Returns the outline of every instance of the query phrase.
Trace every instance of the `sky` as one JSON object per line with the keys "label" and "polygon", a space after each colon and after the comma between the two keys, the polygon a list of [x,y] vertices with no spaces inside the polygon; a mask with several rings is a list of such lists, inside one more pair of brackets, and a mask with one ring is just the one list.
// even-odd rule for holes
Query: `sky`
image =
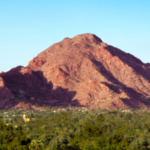
{"label": "sky", "polygon": [[67,0],[0,0],[0,71],[7,71],[11,69],[20,65],[26,67],[29,61],[31,60],[44,50],[55,43],[59,42],[66,37],[72,38],[78,34],[91,33],[96,35],[102,39],[106,43],[122,50],[133,55],[141,60],[145,63],[150,62],[150,0],[81,0],[73,0],[75,1]]}

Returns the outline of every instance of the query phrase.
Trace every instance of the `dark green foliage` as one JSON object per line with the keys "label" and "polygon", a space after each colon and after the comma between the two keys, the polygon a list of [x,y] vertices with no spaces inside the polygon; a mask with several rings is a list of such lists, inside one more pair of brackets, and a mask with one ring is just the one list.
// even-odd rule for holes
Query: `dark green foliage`
{"label": "dark green foliage", "polygon": [[[150,115],[150,111],[133,110],[133,111],[125,113],[113,110],[109,111],[103,111],[99,110],[99,112],[94,111],[88,112],[89,113],[82,111],[79,113],[73,110],[72,111],[60,112],[33,112],[28,115],[31,119],[33,116],[36,120],[24,123],[21,117],[16,121],[10,125],[6,125],[2,120],[2,116],[0,119],[0,134],[1,132],[0,141],[0,150],[63,150],[150,150],[150,122],[149,117]],[[17,122],[18,127],[14,127]],[[20,116],[21,111],[18,115]]]}
{"label": "dark green foliage", "polygon": [[118,150],[114,147],[115,146],[109,145],[105,147],[105,150]]}
{"label": "dark green foliage", "polygon": [[93,122],[89,121],[85,121],[85,124],[83,126],[83,134],[84,134],[90,137],[96,137],[101,135],[102,133],[102,132],[103,129],[101,125],[96,126]]}
{"label": "dark green foliage", "polygon": [[113,135],[109,138],[109,144],[115,144],[121,142],[123,138],[121,135],[117,134]]}
{"label": "dark green foliage", "polygon": [[0,146],[0,150],[7,150],[7,148],[3,146]]}
{"label": "dark green foliage", "polygon": [[97,116],[97,120],[100,122],[103,122],[105,119],[104,115],[100,114]]}

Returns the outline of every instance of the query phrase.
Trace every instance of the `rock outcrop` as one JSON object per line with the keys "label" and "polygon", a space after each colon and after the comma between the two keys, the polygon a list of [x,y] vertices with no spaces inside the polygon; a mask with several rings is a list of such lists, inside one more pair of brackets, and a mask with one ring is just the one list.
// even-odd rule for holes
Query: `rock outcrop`
{"label": "rock outcrop", "polygon": [[67,105],[88,106],[92,108],[104,108],[109,109],[116,108],[126,108],[130,107],[135,108],[147,108],[150,102],[147,98],[150,94],[150,67],[149,63],[145,64],[140,60],[132,55],[124,52],[119,49],[109,45],[103,42],[100,38],[95,35],[91,34],[81,34],[83,35],[78,35],[71,39],[70,38],[66,38],[62,41],[53,45],[39,54],[31,60],[26,68],[20,66],[12,69],[8,72],[4,73],[0,75],[4,81],[7,88],[12,92],[15,97],[19,96],[18,90],[24,91],[24,96],[21,98],[29,102],[36,103],[40,105],[43,103],[47,105],[57,104],[58,105]]}
{"label": "rock outcrop", "polygon": [[9,100],[9,99],[13,99],[14,97],[10,89],[8,89],[5,85],[4,81],[2,77],[0,77],[0,108],[4,108],[4,107]]}

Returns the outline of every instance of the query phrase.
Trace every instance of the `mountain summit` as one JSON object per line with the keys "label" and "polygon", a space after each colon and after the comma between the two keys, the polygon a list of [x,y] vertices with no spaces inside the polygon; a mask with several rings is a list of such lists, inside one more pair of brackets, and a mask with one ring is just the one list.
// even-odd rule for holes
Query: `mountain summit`
{"label": "mountain summit", "polygon": [[[15,98],[10,100],[14,102],[17,97],[19,103],[20,100],[31,102],[31,101],[40,105],[44,104],[49,105],[59,105],[57,106],[68,105],[87,106],[93,108],[104,108],[109,109],[116,108],[114,109],[123,108],[146,108],[150,103],[148,97],[150,94],[150,68],[149,64],[145,64],[140,60],[132,55],[124,52],[119,49],[104,43],[100,38],[93,34],[88,34],[75,35],[72,39],[68,38],[63,39],[61,42],[54,44],[39,54],[29,62],[28,66],[24,68],[20,66],[12,69],[5,73],[0,74],[5,84],[5,88],[9,89],[14,97]],[[22,91],[23,95],[19,96],[19,91]]]}

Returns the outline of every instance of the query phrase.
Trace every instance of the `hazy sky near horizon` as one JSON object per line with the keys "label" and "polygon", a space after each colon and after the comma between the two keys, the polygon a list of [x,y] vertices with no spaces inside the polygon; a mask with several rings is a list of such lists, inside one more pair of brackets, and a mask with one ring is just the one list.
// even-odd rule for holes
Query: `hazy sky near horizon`
{"label": "hazy sky near horizon", "polygon": [[131,54],[140,59],[145,63],[150,62],[150,0],[80,0],[73,1],[67,0],[27,0],[23,1],[19,0],[0,0],[0,71],[7,71],[10,69],[19,65],[26,67],[29,61],[35,57],[41,52],[53,44],[58,42],[62,40],[66,37],[71,38],[79,34],[87,33],[91,33],[96,35],[102,39],[106,43],[116,47],[126,52]]}

